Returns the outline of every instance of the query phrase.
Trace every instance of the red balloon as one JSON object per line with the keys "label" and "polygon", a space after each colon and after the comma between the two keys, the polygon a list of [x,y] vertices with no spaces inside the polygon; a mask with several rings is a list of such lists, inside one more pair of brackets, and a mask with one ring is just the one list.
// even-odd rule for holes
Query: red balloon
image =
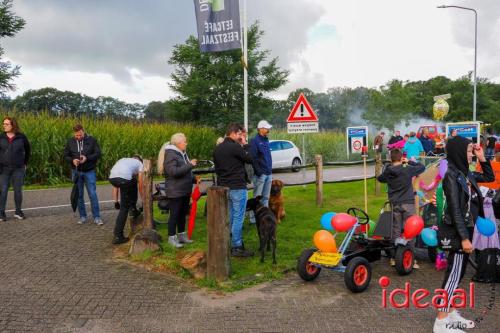
{"label": "red balloon", "polygon": [[334,229],[338,232],[345,232],[352,228],[358,220],[353,216],[346,213],[337,213],[332,219],[332,225]]}
{"label": "red balloon", "polygon": [[405,223],[403,235],[405,239],[411,239],[415,237],[420,234],[424,227],[424,223],[423,219],[419,216],[417,215],[413,215],[408,218]]}

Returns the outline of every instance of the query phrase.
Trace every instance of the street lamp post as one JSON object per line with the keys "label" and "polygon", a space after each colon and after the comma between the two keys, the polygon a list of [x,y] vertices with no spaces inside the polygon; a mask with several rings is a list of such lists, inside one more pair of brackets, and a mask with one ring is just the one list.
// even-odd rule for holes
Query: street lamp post
{"label": "street lamp post", "polygon": [[443,5],[436,7],[439,8],[456,8],[466,10],[473,11],[475,15],[475,38],[474,49],[475,47],[474,54],[474,80],[473,85],[474,89],[473,102],[473,121],[476,121],[476,115],[477,93],[477,12],[475,9],[466,7],[451,5]]}

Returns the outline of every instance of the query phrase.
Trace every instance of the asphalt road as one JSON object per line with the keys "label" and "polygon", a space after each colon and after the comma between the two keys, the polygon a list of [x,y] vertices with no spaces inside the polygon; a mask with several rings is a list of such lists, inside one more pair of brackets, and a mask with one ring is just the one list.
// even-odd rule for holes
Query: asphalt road
{"label": "asphalt road", "polygon": [[[32,190],[27,190],[23,192],[23,211],[27,217],[34,216],[46,216],[63,214],[67,214],[72,212],[69,202],[71,188],[56,188],[54,189]],[[350,166],[346,167],[325,168],[323,174],[324,182],[345,181],[352,180],[363,179],[363,166]],[[281,180],[287,185],[295,185],[315,182],[315,170],[306,170],[305,174],[302,170],[298,172],[276,172],[273,177]],[[101,210],[113,209],[112,192],[112,185],[97,185],[97,192],[100,203]],[[8,198],[6,210],[8,219],[13,215],[14,211],[13,192],[11,191]],[[367,177],[374,177],[374,165],[367,165]],[[207,180],[201,184],[202,192],[211,185],[211,181]],[[90,206],[87,204],[88,215],[90,216]],[[85,194],[86,201],[88,204],[88,196]]]}

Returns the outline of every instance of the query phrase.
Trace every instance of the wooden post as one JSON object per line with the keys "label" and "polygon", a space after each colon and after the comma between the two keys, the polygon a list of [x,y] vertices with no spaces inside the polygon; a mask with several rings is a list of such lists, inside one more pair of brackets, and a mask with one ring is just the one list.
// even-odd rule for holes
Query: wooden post
{"label": "wooden post", "polygon": [[143,161],[144,168],[143,175],[143,194],[142,198],[143,206],[143,215],[144,213],[143,228],[146,229],[154,229],[153,218],[152,192],[153,188],[152,172],[152,165],[151,161],[147,159]]}
{"label": "wooden post", "polygon": [[382,154],[378,152],[376,152],[375,155],[375,193],[376,195],[380,195],[381,191],[381,185],[379,181],[378,183],[377,177],[381,174],[382,170]]}
{"label": "wooden post", "polygon": [[316,171],[316,203],[317,207],[322,207],[323,203],[323,174],[322,159],[322,155],[315,155]]}
{"label": "wooden post", "polygon": [[231,268],[230,263],[230,231],[228,211],[228,194],[229,188],[217,186],[213,186],[208,189],[207,208],[207,224],[208,242],[207,265],[207,278],[214,278],[218,281],[224,281],[229,277]]}
{"label": "wooden post", "polygon": [[366,213],[368,214],[368,205],[367,186],[367,167],[366,163],[367,155],[363,154],[362,156],[363,160],[364,170],[364,208]]}
{"label": "wooden post", "polygon": [[136,218],[129,218],[130,224],[130,235],[131,239],[129,251],[131,255],[139,254],[147,250],[155,251],[160,250],[160,246],[159,246],[161,238],[154,228],[153,215],[152,183],[153,185],[151,169],[152,165],[151,160],[143,160],[144,169],[142,173],[143,185],[143,193],[142,197],[143,209],[143,214]]}

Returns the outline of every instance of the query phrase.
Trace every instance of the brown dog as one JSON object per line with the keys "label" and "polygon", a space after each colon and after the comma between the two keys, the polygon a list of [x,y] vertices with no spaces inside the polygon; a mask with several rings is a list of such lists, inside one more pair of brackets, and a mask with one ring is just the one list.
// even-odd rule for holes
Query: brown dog
{"label": "brown dog", "polygon": [[282,218],[284,218],[286,214],[285,215],[284,202],[284,198],[281,191],[284,185],[283,181],[276,179],[272,180],[269,202],[269,207],[272,211],[276,217],[277,223],[280,223]]}

